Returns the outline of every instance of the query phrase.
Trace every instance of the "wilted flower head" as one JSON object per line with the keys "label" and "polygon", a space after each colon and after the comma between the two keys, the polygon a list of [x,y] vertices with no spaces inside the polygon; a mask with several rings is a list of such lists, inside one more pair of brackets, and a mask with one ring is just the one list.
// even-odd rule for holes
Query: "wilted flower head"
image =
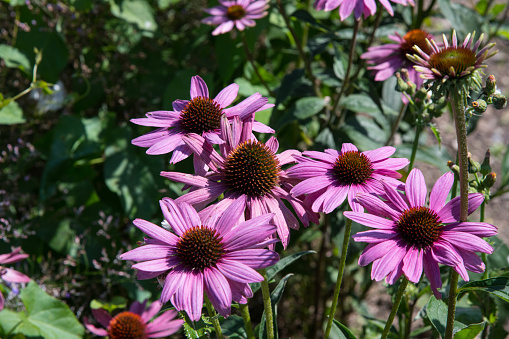
{"label": "wilted flower head", "polygon": [[218,0],[221,5],[203,10],[212,16],[206,18],[202,20],[203,23],[211,25],[219,25],[212,33],[212,35],[217,35],[229,32],[235,27],[240,31],[244,30],[246,26],[250,27],[255,26],[255,21],[252,19],[260,19],[268,14],[267,10],[269,7],[267,0]]}
{"label": "wilted flower head", "polygon": [[295,155],[298,164],[288,169],[288,177],[303,179],[290,192],[297,197],[307,194],[305,201],[312,205],[312,211],[330,213],[347,199],[350,206],[354,211],[363,211],[363,207],[355,200],[356,195],[362,192],[383,194],[383,188],[380,182],[382,180],[395,187],[402,184],[397,180],[402,176],[396,171],[406,166],[410,161],[405,158],[388,158],[397,150],[393,147],[388,146],[369,151],[361,152],[351,143],[344,143],[340,151],[326,149],[324,153],[315,151],[304,151],[303,156]]}
{"label": "wilted flower head", "polygon": [[385,81],[396,73],[400,69],[405,67],[408,71],[408,76],[411,82],[415,83],[418,89],[420,88],[424,80],[417,75],[417,71],[413,69],[413,63],[407,58],[407,54],[412,54],[415,52],[412,46],[417,45],[422,50],[426,52],[432,52],[426,43],[426,39],[433,39],[432,35],[421,29],[415,29],[408,32],[402,37],[398,33],[387,36],[396,43],[385,44],[368,48],[368,51],[361,55],[361,59],[367,59],[368,64],[374,65],[367,68],[372,70],[375,77],[375,81]]}
{"label": "wilted flower head", "polygon": [[[176,163],[188,157],[193,151],[184,143],[182,137],[188,133],[196,133],[204,137],[210,144],[220,144],[225,142],[220,138],[220,122],[223,115],[231,120],[236,116],[242,120],[252,116],[256,112],[275,106],[267,103],[267,99],[257,92],[233,107],[226,108],[236,99],[239,87],[237,84],[232,84],[223,89],[214,99],[210,98],[207,86],[201,77],[195,75],[191,80],[190,96],[192,100],[177,100],[172,103],[174,111],[158,111],[147,113],[146,118],[132,119],[133,123],[145,126],[160,127],[156,130],[132,140],[133,144],[142,147],[149,147],[147,154],[155,155],[173,152],[170,163]],[[255,121],[253,125],[253,130],[264,133],[273,133],[274,129]]]}
{"label": "wilted flower head", "polygon": [[139,279],[147,279],[165,275],[160,301],[164,303],[170,300],[177,310],[185,310],[193,321],[200,320],[204,294],[205,292],[217,312],[225,317],[229,315],[232,301],[245,304],[253,294],[248,283],[263,281],[263,277],[255,270],[264,268],[274,264],[280,259],[277,253],[264,248],[277,240],[265,240],[275,232],[275,226],[268,224],[275,214],[265,214],[243,222],[244,209],[241,202],[237,201],[222,213],[215,213],[206,218],[201,218],[188,203],[177,203],[166,197],[159,203],[166,221],[174,233],[147,221],[139,219],[134,220],[133,224],[150,237],[144,240],[146,244],[121,255],[121,259],[137,261],[133,268],[140,270]]}
{"label": "wilted flower head", "polygon": [[419,46],[413,47],[418,54],[411,53],[407,54],[408,58],[418,65],[413,68],[421,73],[421,77],[425,79],[435,80],[454,79],[462,78],[474,73],[477,69],[488,67],[482,63],[497,53],[497,51],[491,52],[489,51],[496,43],[491,43],[479,50],[480,45],[484,37],[483,33],[474,45],[473,45],[475,34],[468,34],[462,45],[458,45],[457,37],[455,31],[453,31],[451,45],[449,43],[445,35],[443,35],[443,46],[438,46],[433,39],[426,39],[428,50],[424,50]]}
{"label": "wilted flower head", "polygon": [[[5,254],[0,254],[0,278],[8,282],[13,283],[26,283],[30,281],[29,277],[15,270],[2,266],[2,264],[10,264],[18,262],[27,258],[29,254],[20,254],[21,248],[17,246],[11,253]],[[4,297],[0,291],[0,310],[4,309]]]}
{"label": "wilted flower head", "polygon": [[247,120],[243,123],[236,118],[231,126],[224,117],[221,126],[222,137],[226,142],[220,145],[220,154],[210,146],[205,146],[204,138],[196,134],[189,134],[184,137],[185,142],[199,155],[210,171],[193,175],[176,172],[161,172],[161,175],[170,179],[194,187],[190,192],[176,199],[177,202],[184,202],[202,207],[215,200],[224,193],[224,198],[217,205],[211,205],[200,211],[200,215],[205,216],[215,211],[221,212],[236,200],[240,200],[246,212],[246,218],[252,218],[271,212],[276,214],[272,222],[277,226],[277,233],[285,249],[289,241],[289,228],[299,229],[299,222],[290,209],[284,204],[283,199],[289,202],[304,225],[308,226],[310,221],[318,224],[318,215],[314,213],[299,199],[290,195],[289,191],[293,187],[289,182],[285,171],[282,166],[296,162],[293,156],[301,153],[295,150],[288,150],[276,155],[280,142],[273,136],[265,143],[258,141],[252,134],[251,121]]}
{"label": "wilted flower head", "polygon": [[152,321],[150,321],[160,310],[162,305],[159,301],[155,301],[146,309],[146,302],[140,303],[136,301],[131,306],[129,310],[120,313],[113,317],[104,309],[92,309],[92,313],[96,319],[104,328],[99,328],[89,323],[87,318],[84,316],[84,322],[87,329],[91,332],[99,336],[107,336],[111,339],[129,339],[152,338],[165,338],[178,331],[184,322],[182,319],[174,319],[179,313],[174,310],[170,310],[166,311]]}
{"label": "wilted flower head", "polygon": [[[352,212],[343,212],[347,218],[374,229],[353,235],[354,240],[368,243],[359,260],[359,265],[365,266],[373,262],[371,278],[379,281],[385,277],[388,284],[393,284],[403,273],[411,282],[418,283],[423,271],[430,281],[431,289],[437,298],[442,297],[438,291],[442,286],[438,263],[453,267],[465,281],[469,280],[467,270],[478,273],[484,272],[485,265],[475,252],[492,253],[493,249],[483,238],[495,235],[498,231],[495,226],[482,222],[460,222],[460,196],[446,203],[454,178],[453,173],[449,172],[440,177],[434,185],[429,198],[429,205],[426,206],[427,189],[422,173],[417,169],[413,169],[408,176],[405,187],[405,195],[383,182],[387,202],[368,194],[358,194],[357,199],[361,205],[365,207],[368,213]],[[484,200],[483,194],[476,193],[468,195],[468,215],[476,210]]]}
{"label": "wilted flower head", "polygon": [[[355,18],[359,19],[363,14],[365,18],[376,13],[377,5],[375,0],[316,0],[314,6],[317,10],[330,11],[338,7],[339,5],[339,13],[342,21],[346,19],[354,11]],[[394,12],[390,3],[389,0],[378,0],[385,8],[392,17]],[[390,0],[390,1],[404,5],[410,5],[414,6],[415,4],[413,0]]]}

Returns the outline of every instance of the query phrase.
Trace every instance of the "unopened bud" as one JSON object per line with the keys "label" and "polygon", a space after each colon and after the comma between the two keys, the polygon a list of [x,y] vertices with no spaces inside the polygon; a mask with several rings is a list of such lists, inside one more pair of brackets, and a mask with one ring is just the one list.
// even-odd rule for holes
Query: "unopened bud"
{"label": "unopened bud", "polygon": [[483,186],[486,188],[491,188],[494,184],[496,180],[496,173],[494,172],[490,172],[492,173],[487,174],[483,181]]}
{"label": "unopened bud", "polygon": [[397,79],[397,83],[395,89],[396,91],[401,92],[406,92],[408,88],[408,86],[406,82],[401,78],[401,74],[398,72],[395,74]]}
{"label": "unopened bud", "polygon": [[490,75],[486,80],[486,85],[484,90],[487,95],[491,95],[495,93],[496,89],[496,80],[494,75]]}
{"label": "unopened bud", "polygon": [[472,102],[472,107],[474,108],[474,112],[478,114],[481,114],[485,112],[487,108],[487,103],[483,99],[479,99],[476,101]]}
{"label": "unopened bud", "polygon": [[485,154],[485,155],[482,165],[481,163],[480,172],[484,175],[486,175],[491,172],[492,169],[490,165],[490,150],[488,149]]}
{"label": "unopened bud", "polygon": [[492,97],[492,101],[494,108],[499,110],[505,108],[507,104],[507,100],[505,96],[501,94],[493,94]]}
{"label": "unopened bud", "polygon": [[480,172],[480,164],[472,159],[471,153],[469,151],[467,156],[468,158],[468,172],[471,173],[475,173]]}
{"label": "unopened bud", "polygon": [[459,176],[459,166],[455,164],[451,161],[449,161],[448,160],[447,165],[455,175]]}
{"label": "unopened bud", "polygon": [[469,182],[469,186],[473,188],[476,188],[477,189],[479,185],[477,181],[476,180],[472,180]]}

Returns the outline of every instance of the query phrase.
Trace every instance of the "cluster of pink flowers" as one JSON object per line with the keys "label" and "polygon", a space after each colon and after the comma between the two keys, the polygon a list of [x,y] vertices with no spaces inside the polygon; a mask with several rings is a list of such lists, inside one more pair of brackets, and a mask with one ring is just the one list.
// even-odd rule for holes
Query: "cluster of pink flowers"
{"label": "cluster of pink flowers", "polygon": [[[141,246],[121,255],[122,259],[135,261],[138,279],[158,278],[162,288],[160,303],[171,302],[177,311],[185,311],[191,320],[200,320],[205,295],[223,317],[230,315],[232,302],[245,303],[253,294],[248,283],[263,281],[262,277],[256,270],[271,266],[280,259],[274,248],[279,241],[285,249],[289,244],[291,230],[319,222],[319,212],[330,213],[346,201],[349,209],[345,216],[359,223],[376,229],[355,234],[354,240],[369,243],[358,261],[363,266],[373,262],[372,278],[378,280],[385,278],[391,285],[403,274],[412,282],[418,282],[424,270],[435,296],[440,297],[441,280],[438,263],[452,266],[467,281],[467,271],[481,272],[485,267],[475,252],[491,253],[492,249],[482,238],[496,234],[497,228],[487,223],[459,222],[459,198],[446,202],[453,178],[450,172],[439,179],[432,190],[428,207],[426,207],[426,188],[421,171],[413,170],[404,184],[398,171],[409,164],[406,158],[391,158],[396,149],[388,146],[361,153],[353,144],[344,143],[339,151],[327,148],[324,152],[288,150],[278,153],[279,143],[273,135],[265,143],[256,138],[252,131],[272,133],[272,129],[254,120],[255,113],[271,106],[258,92],[234,106],[227,108],[236,98],[238,86],[232,83],[211,100],[206,84],[198,75],[191,79],[190,101],[178,100],[173,103],[174,110],[148,113],[146,118],[132,120],[138,124],[159,127],[156,131],[134,139],[133,144],[148,148],[147,154],[172,153],[173,163],[193,154],[194,174],[162,171],[161,175],[173,181],[185,184],[184,188],[189,191],[175,200],[164,198],[159,202],[164,218],[163,227],[138,218],[132,223],[147,235]],[[473,212],[483,201],[482,194],[470,194],[469,213]],[[103,316],[103,327],[111,323],[111,317]],[[141,318],[146,323],[150,317]]]}

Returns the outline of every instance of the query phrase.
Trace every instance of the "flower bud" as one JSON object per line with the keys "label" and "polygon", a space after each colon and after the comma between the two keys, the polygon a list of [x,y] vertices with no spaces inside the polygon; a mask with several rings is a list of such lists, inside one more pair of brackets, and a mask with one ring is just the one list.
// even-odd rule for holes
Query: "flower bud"
{"label": "flower bud", "polygon": [[406,82],[401,78],[401,75],[398,71],[395,75],[397,79],[397,83],[395,89],[396,91],[401,92],[405,92],[408,88],[408,86]]}
{"label": "flower bud", "polygon": [[492,96],[492,100],[494,108],[499,110],[505,108],[507,104],[507,100],[505,96],[501,94],[493,94]]}
{"label": "flower bud", "polygon": [[480,172],[484,175],[486,175],[491,172],[492,169],[490,165],[490,150],[488,149],[485,154],[485,155],[482,165],[481,163]]}
{"label": "flower bud", "polygon": [[468,172],[471,173],[475,173],[480,172],[480,164],[472,159],[471,153],[469,152],[467,156],[468,158]]}
{"label": "flower bud", "polygon": [[486,85],[484,90],[487,95],[491,95],[495,93],[496,89],[496,80],[494,75],[490,75],[486,80]]}
{"label": "flower bud", "polygon": [[451,161],[449,161],[448,160],[447,165],[456,176],[459,176],[459,166],[455,164]]}
{"label": "flower bud", "polygon": [[494,184],[496,180],[496,173],[494,172],[492,172],[487,175],[486,176],[483,181],[483,186],[486,188],[491,188]]}
{"label": "flower bud", "polygon": [[469,186],[473,188],[477,189],[479,186],[478,182],[476,180],[472,180],[469,182]]}
{"label": "flower bud", "polygon": [[474,108],[474,112],[478,114],[481,114],[485,112],[487,108],[487,103],[483,99],[479,99],[476,101],[472,102],[472,107]]}

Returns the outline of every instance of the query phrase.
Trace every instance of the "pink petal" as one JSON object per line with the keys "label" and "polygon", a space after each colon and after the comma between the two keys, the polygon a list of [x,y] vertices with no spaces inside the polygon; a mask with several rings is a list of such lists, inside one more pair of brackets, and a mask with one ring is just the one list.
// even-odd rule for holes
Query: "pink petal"
{"label": "pink petal", "polygon": [[279,261],[279,255],[275,252],[270,250],[262,249],[248,249],[244,250],[239,250],[229,253],[223,254],[223,259],[234,260],[250,267],[254,269],[260,269],[268,267],[273,265]]}
{"label": "pink petal", "polygon": [[391,230],[395,228],[395,222],[384,218],[366,213],[346,211],[346,212],[342,213],[348,218],[360,224],[370,227],[378,229],[387,229]]}
{"label": "pink petal", "polygon": [[437,290],[442,287],[442,283],[441,279],[440,270],[438,264],[432,255],[431,251],[426,251],[423,255],[423,269],[425,274],[430,281],[430,285],[434,295],[437,299],[441,299],[441,295]]}
{"label": "pink petal", "polygon": [[454,175],[451,171],[441,176],[434,185],[430,195],[430,202],[429,206],[431,210],[436,211],[440,211],[444,206],[454,181]]}
{"label": "pink petal", "polygon": [[173,254],[172,248],[167,245],[151,245],[147,244],[149,245],[144,245],[122,254],[119,257],[123,260],[141,261],[165,258]]}
{"label": "pink petal", "polygon": [[351,237],[357,242],[378,243],[391,239],[393,239],[399,234],[393,230],[388,230],[382,229],[380,230],[371,230],[367,231],[359,232]]}
{"label": "pink petal", "polygon": [[389,240],[376,244],[370,244],[365,248],[363,252],[360,256],[358,262],[360,266],[365,266],[374,261],[375,260],[379,259],[384,256],[395,248],[398,244],[398,239],[389,239]]}
{"label": "pink petal", "polygon": [[356,146],[350,143],[343,143],[341,149],[341,153],[345,153],[350,151],[357,152],[358,152],[358,150]]}
{"label": "pink petal", "polygon": [[396,150],[394,147],[389,146],[385,146],[374,150],[366,151],[365,151],[361,153],[368,157],[368,158],[372,163],[375,162],[385,159],[393,155]]}
{"label": "pink petal", "polygon": [[484,240],[476,236],[469,233],[449,231],[443,231],[440,237],[454,245],[467,251],[489,253],[490,255],[493,251],[493,248]]}
{"label": "pink petal", "polygon": [[180,202],[182,203],[178,203],[178,207],[180,208],[182,215],[188,228],[193,227],[201,226],[203,224],[202,223],[195,209],[185,202]]}
{"label": "pink petal", "polygon": [[246,283],[259,282],[263,281],[263,277],[257,272],[253,269],[243,264],[233,260],[229,260],[223,257],[217,264],[217,269],[228,279],[240,282]]}
{"label": "pink petal", "polygon": [[424,178],[421,171],[415,168],[409,174],[406,182],[405,191],[409,201],[411,207],[419,207],[424,206],[426,200],[427,190]]}
{"label": "pink petal", "polygon": [[388,205],[379,198],[371,194],[363,193],[357,194],[357,201],[369,211],[369,213],[390,218],[393,220],[399,220],[400,213],[395,211]]}
{"label": "pink petal", "polygon": [[223,235],[227,234],[239,221],[241,217],[244,213],[246,206],[246,196],[242,194],[239,198],[235,199],[227,209],[222,214],[215,227],[218,232]]}
{"label": "pink petal", "polygon": [[200,175],[196,175],[177,172],[169,172],[161,171],[160,175],[169,179],[176,182],[182,183],[193,186],[202,188],[207,186],[210,182],[210,180]]}
{"label": "pink petal", "polygon": [[402,240],[399,240],[396,244],[387,254],[380,258],[375,268],[375,265],[373,265],[371,276],[374,280],[379,281],[384,278],[400,264],[407,252],[407,250]]}
{"label": "pink petal", "polygon": [[157,259],[140,262],[132,266],[132,268],[147,272],[158,272],[172,269],[182,261],[178,257],[174,256],[173,257],[169,257],[161,259]]}
{"label": "pink petal", "polygon": [[[460,211],[460,197],[458,196],[453,199],[446,204],[437,214],[441,223],[453,223],[459,221]],[[468,214],[472,213],[481,205],[484,200],[484,196],[479,193],[472,193],[468,195]]]}
{"label": "pink petal", "polygon": [[203,79],[199,76],[193,76],[191,79],[191,84],[190,93],[191,99],[193,99],[197,97],[203,97],[208,98],[209,94],[207,86]]}
{"label": "pink petal", "polygon": [[98,328],[88,322],[88,318],[86,317],[84,317],[84,324],[87,329],[94,334],[103,337],[108,336],[108,331],[104,329]]}
{"label": "pink petal", "polygon": [[418,283],[422,274],[423,270],[423,251],[415,247],[411,246],[408,250],[403,260],[403,271],[405,275],[410,281],[414,283]]}
{"label": "pink petal", "polygon": [[112,316],[104,309],[100,308],[98,309],[91,309],[91,311],[94,317],[102,326],[106,328],[108,327],[111,320],[112,320]]}
{"label": "pink petal", "polygon": [[226,317],[230,314],[230,309],[232,301],[232,295],[230,286],[227,280],[223,274],[216,268],[212,267],[205,269],[203,273],[204,277],[205,291],[210,301],[218,313]]}
{"label": "pink petal", "polygon": [[487,223],[479,222],[460,222],[458,223],[452,223],[442,227],[442,231],[447,231],[464,232],[469,233],[478,237],[490,237],[496,235],[498,232],[498,228],[495,226]]}
{"label": "pink petal", "polygon": [[234,83],[228,86],[221,91],[213,100],[219,104],[221,108],[224,108],[230,105],[236,98],[238,93],[239,85],[238,85]]}
{"label": "pink petal", "polygon": [[159,201],[161,209],[163,213],[165,219],[169,224],[178,236],[182,236],[188,229],[193,227],[193,225],[188,225],[184,219],[180,210],[176,203],[172,199],[168,198],[164,198]]}

